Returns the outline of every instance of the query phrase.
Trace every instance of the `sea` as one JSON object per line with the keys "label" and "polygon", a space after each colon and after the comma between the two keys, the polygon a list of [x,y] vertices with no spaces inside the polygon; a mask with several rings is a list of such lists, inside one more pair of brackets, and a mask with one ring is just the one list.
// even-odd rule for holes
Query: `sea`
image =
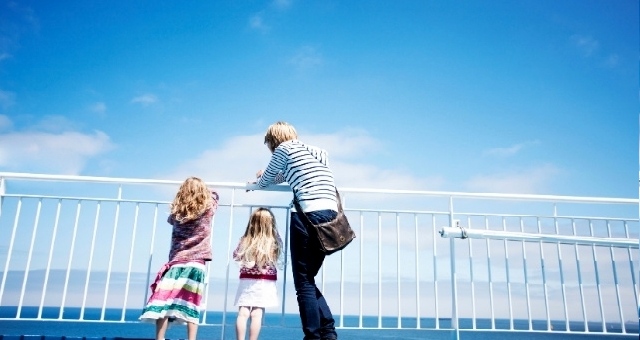
{"label": "sea", "polygon": [[[120,309],[110,309],[65,307],[63,311],[58,307],[45,307],[41,310],[37,307],[0,306],[0,340],[90,339],[154,339],[155,328],[154,324],[137,321],[141,311],[137,309],[129,309],[124,312]],[[620,324],[607,324],[607,334],[584,334],[584,322],[570,322],[568,333],[564,321],[552,321],[551,326],[556,332],[543,332],[546,328],[546,321],[536,319],[532,323],[533,331],[527,331],[529,327],[528,320],[514,320],[513,327],[516,331],[510,330],[510,320],[496,320],[493,330],[489,319],[476,319],[476,330],[472,330],[473,320],[462,318],[459,322],[458,338],[483,340],[496,339],[623,339],[638,338],[638,322],[625,322],[626,331],[633,334],[621,334],[622,330]],[[453,339],[456,331],[451,330],[451,319],[439,319],[439,329],[435,329],[437,320],[430,318],[421,318],[418,330],[416,318],[405,317],[400,320],[401,329],[398,329],[398,317],[379,317],[363,316],[361,329],[359,316],[343,316],[342,327],[338,329],[339,339],[364,339],[368,340],[389,339]],[[298,314],[265,313],[260,339],[302,339],[303,335]],[[235,339],[235,326],[236,314],[231,312],[225,313],[208,311],[204,323],[198,328],[198,339]],[[186,329],[185,325],[171,324],[166,335],[167,339],[186,339]],[[602,329],[601,323],[588,323],[589,331],[601,333]],[[340,321],[340,316],[334,316],[337,326]],[[20,318],[15,320],[19,310]]]}

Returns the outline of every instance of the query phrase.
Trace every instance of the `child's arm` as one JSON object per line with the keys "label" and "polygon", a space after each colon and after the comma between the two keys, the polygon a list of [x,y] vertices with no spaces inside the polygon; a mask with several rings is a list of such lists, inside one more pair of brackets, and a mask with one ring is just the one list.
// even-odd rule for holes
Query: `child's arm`
{"label": "child's arm", "polygon": [[234,261],[240,261],[241,259],[238,255],[238,253],[242,244],[242,238],[241,238],[236,248],[233,252],[232,256]]}
{"label": "child's arm", "polygon": [[211,215],[215,214],[217,210],[219,198],[219,196],[217,192],[213,190],[210,190],[212,198],[211,211]]}

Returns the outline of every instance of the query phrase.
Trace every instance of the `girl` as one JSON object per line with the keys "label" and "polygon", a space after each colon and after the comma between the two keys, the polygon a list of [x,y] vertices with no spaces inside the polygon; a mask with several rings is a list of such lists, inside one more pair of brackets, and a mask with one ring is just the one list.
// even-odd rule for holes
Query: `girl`
{"label": "girl", "polygon": [[249,340],[257,340],[261,327],[265,307],[274,307],[278,305],[278,299],[276,283],[277,277],[277,266],[282,250],[282,242],[277,229],[274,216],[270,210],[265,208],[259,208],[252,213],[245,232],[233,254],[233,259],[240,264],[240,279],[235,301],[235,306],[239,307],[236,323],[236,332],[237,340],[244,340],[248,318],[251,317],[251,322]]}
{"label": "girl", "polygon": [[170,214],[167,221],[173,226],[169,261],[159,271],[154,282],[151,286],[152,294],[139,319],[145,321],[156,322],[156,340],[163,340],[169,321],[175,321],[187,325],[187,336],[189,340],[195,340],[200,316],[200,307],[206,275],[205,270],[205,261],[212,260],[211,241],[211,220],[217,208],[219,196],[216,192],[210,191],[202,180],[196,177],[190,177],[183,182],[170,206]]}

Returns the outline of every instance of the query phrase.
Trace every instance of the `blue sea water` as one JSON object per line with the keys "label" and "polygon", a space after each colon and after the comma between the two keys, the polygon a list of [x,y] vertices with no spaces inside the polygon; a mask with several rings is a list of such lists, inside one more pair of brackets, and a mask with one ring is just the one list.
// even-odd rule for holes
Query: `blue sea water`
{"label": "blue sea water", "polygon": [[[22,307],[19,314],[20,320],[10,320],[18,316],[18,306],[0,306],[0,340],[5,336],[15,336],[32,335],[50,337],[65,337],[153,339],[155,325],[136,321],[141,310],[130,309],[123,312],[119,309],[105,309],[91,308],[83,309],[68,306],[61,311],[59,307],[44,307],[41,312],[38,307]],[[338,330],[340,339],[452,339],[451,321],[447,319],[439,320],[439,329],[434,329],[437,323],[431,318],[424,318],[420,320],[421,329],[417,329],[417,320],[413,318],[404,318],[400,320],[402,329],[397,329],[398,321],[397,317],[381,318],[365,316],[362,320],[362,327],[375,329],[359,329],[360,320],[359,316],[344,316],[342,320],[343,329]],[[608,335],[566,333],[565,321],[552,321],[553,329],[561,332],[552,334],[540,332],[546,329],[546,321],[533,321],[533,332],[509,332],[510,320],[496,320],[493,331],[490,320],[476,319],[476,328],[481,330],[472,331],[472,320],[460,318],[460,339],[513,339],[565,339],[571,334],[571,339],[580,339],[584,337],[591,339],[605,338],[610,339],[638,337],[638,323],[633,322],[625,324],[626,330],[636,335],[622,335],[620,324],[606,324]],[[298,315],[266,313],[260,339],[303,339]],[[207,312],[206,324],[199,326],[198,339],[235,339],[235,313]],[[182,339],[186,337],[186,328],[181,325],[171,325],[167,333],[167,339]],[[529,327],[527,320],[514,320],[513,329],[526,331]],[[584,330],[584,322],[570,322],[569,331],[579,332]],[[587,326],[591,332],[601,332],[601,323],[591,323]],[[337,326],[341,317],[335,316]],[[381,327],[377,328],[380,321]]]}

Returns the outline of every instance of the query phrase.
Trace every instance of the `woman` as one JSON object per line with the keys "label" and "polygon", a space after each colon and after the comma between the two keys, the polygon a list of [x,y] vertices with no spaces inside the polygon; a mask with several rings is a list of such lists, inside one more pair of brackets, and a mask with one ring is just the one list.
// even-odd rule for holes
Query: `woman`
{"label": "woman", "polygon": [[[257,186],[261,188],[280,183],[287,182],[291,187],[304,213],[312,223],[316,224],[331,221],[337,216],[337,200],[333,175],[328,166],[327,154],[325,150],[303,143],[297,139],[297,133],[293,126],[285,122],[276,122],[267,129],[264,142],[272,153],[271,159],[265,170],[258,172]],[[325,256],[320,250],[319,241],[311,236],[314,231],[307,228],[300,218],[297,212],[292,209],[290,227],[290,248],[293,276],[303,331],[305,335],[304,339],[320,339],[324,340],[337,339],[332,313],[325,299],[315,283],[315,278],[323,262]]]}

